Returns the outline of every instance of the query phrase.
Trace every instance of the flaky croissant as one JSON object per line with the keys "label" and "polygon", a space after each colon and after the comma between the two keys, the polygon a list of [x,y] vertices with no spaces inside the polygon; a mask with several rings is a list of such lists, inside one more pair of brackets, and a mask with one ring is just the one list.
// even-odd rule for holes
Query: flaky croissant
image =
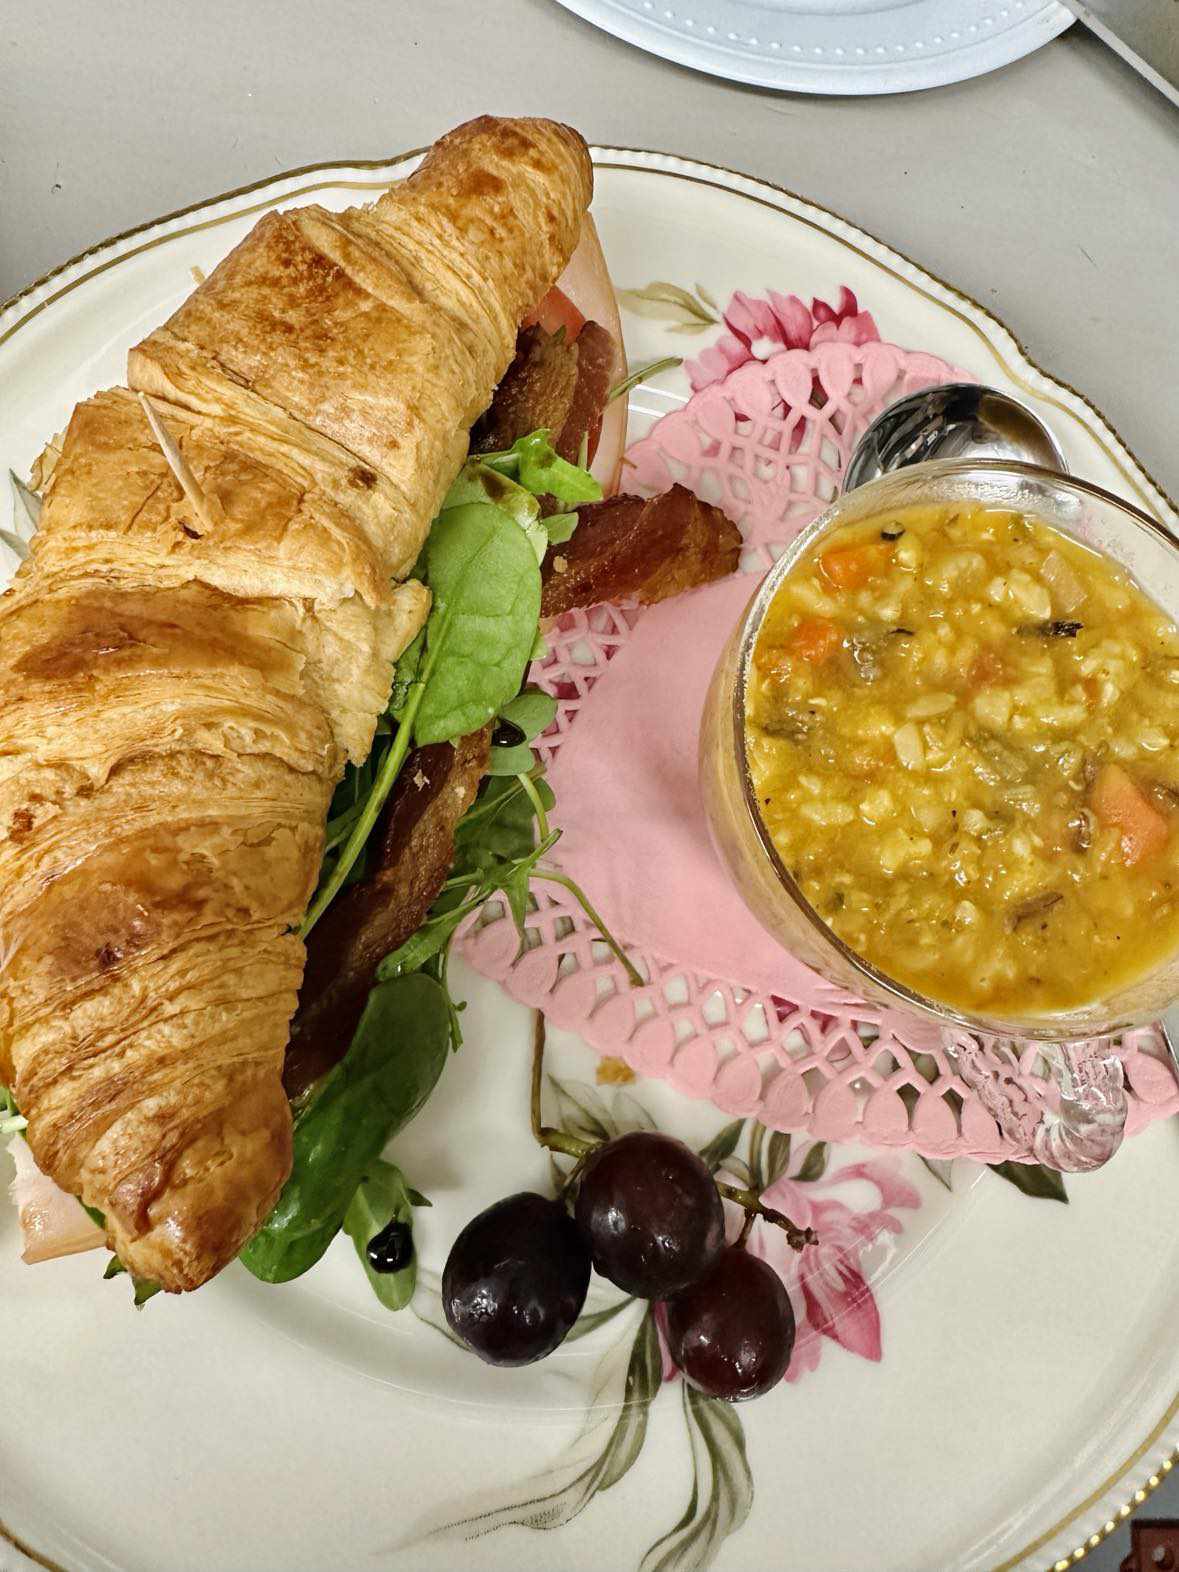
{"label": "flaky croissant", "polygon": [[130,353],[129,388],[146,393],[195,476],[206,505],[193,508],[176,482],[133,390],[110,389],[77,406],[51,471],[31,555],[0,602],[0,1073],[28,1118],[27,1140],[41,1169],[105,1217],[108,1242],[130,1271],[175,1292],[199,1286],[232,1259],[271,1209],[290,1168],[291,1118],[282,1087],[283,1051],[305,959],[296,928],[318,877],[326,807],[345,760],[363,760],[389,694],[393,662],[426,616],[428,593],[406,577],[467,448],[467,432],[511,360],[519,321],[559,275],[575,244],[592,185],[588,151],[577,133],[549,121],[483,119],[457,129],[434,146],[417,172],[367,208],[270,212],[168,321]]}

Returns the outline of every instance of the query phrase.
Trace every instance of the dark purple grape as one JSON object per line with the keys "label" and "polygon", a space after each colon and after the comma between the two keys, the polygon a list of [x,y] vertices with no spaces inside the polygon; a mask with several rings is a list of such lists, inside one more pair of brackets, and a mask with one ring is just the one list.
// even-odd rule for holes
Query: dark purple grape
{"label": "dark purple grape", "polygon": [[724,1243],[724,1215],[720,1197],[706,1164],[687,1146],[672,1137],[655,1132],[638,1131],[623,1135],[599,1147],[588,1159],[581,1178],[575,1217],[589,1242],[596,1270],[627,1292],[649,1299],[665,1299],[694,1281],[716,1257]]}
{"label": "dark purple grape", "polygon": [[591,1271],[588,1245],[561,1203],[524,1191],[497,1202],[470,1221],[455,1240],[445,1266],[442,1281],[442,1299],[447,1321],[456,1334],[480,1357],[493,1365],[520,1366],[547,1356],[563,1341],[584,1304]]}
{"label": "dark purple grape", "polygon": [[691,1385],[710,1396],[739,1401],[765,1394],[781,1380],[789,1365],[795,1339],[795,1318],[786,1288],[773,1268],[738,1245],[727,1248],[701,1278],[666,1303],[670,1355]]}

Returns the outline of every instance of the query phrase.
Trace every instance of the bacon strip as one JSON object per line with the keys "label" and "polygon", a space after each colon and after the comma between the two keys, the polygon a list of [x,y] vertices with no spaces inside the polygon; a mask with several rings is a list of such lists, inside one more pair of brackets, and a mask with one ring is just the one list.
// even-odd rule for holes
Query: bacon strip
{"label": "bacon strip", "polygon": [[535,324],[519,332],[515,357],[497,388],[491,405],[471,430],[470,451],[472,455],[497,452],[510,448],[517,439],[541,428],[561,432],[573,406],[578,380],[578,348],[561,333],[550,334]]}
{"label": "bacon strip", "polygon": [[610,600],[632,598],[648,605],[732,573],[738,565],[742,537],[734,524],[715,506],[702,502],[685,488],[679,485],[652,499],[623,495],[579,508],[579,525],[569,541],[550,550],[543,567],[542,617]]}
{"label": "bacon strip", "polygon": [[457,745],[436,744],[415,750],[407,759],[370,844],[372,868],[367,877],[343,890],[309,935],[305,973],[286,1058],[283,1083],[291,1099],[299,1095],[344,1055],[361,1015],[379,962],[420,928],[452,866],[455,827],[473,801],[489,759],[490,731],[486,728],[461,739]]}
{"label": "bacon strip", "polygon": [[588,456],[591,461],[598,445],[617,348],[607,329],[592,321],[584,324],[573,342],[560,333],[550,334],[536,324],[520,331],[514,361],[497,388],[492,404],[472,429],[470,451],[474,455],[506,450],[518,439],[542,428],[553,432],[556,452],[570,463],[577,460],[583,439],[588,433]]}
{"label": "bacon strip", "polygon": [[606,329],[590,320],[583,326],[574,346],[577,352],[577,375],[569,410],[554,446],[561,457],[572,463],[578,459],[583,438],[588,435],[587,462],[592,462],[597,451],[612,373],[618,356],[614,340]]}

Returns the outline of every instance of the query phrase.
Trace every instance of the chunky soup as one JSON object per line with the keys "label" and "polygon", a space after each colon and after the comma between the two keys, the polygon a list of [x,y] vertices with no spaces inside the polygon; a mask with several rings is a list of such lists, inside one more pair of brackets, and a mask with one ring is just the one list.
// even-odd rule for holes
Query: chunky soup
{"label": "chunky soup", "polygon": [[845,527],[794,568],[775,595],[755,647],[747,698],[749,763],[763,819],[776,848],[809,902],[841,939],[871,964],[916,990],[969,1012],[1010,1016],[1062,1010],[1096,1000],[1153,969],[1179,945],[1179,631],[1120,568],[1032,517],[974,505],[914,507]]}

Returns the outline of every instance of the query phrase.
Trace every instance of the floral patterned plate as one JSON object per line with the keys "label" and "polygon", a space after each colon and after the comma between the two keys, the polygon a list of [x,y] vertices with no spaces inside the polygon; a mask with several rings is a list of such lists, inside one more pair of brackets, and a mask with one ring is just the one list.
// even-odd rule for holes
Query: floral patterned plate
{"label": "floral patterned plate", "polygon": [[[692,1141],[821,1236],[800,1258],[758,1227],[752,1246],[784,1274],[801,1330],[786,1382],[763,1401],[737,1408],[699,1401],[668,1366],[658,1319],[596,1282],[576,1334],[553,1359],[520,1372],[491,1371],[454,1346],[439,1327],[437,1272],[458,1227],[494,1197],[551,1182],[546,1159],[528,1135],[527,1094],[534,1014],[464,966],[467,1043],[395,1155],[434,1206],[418,1215],[422,1285],[411,1309],[392,1316],[373,1299],[346,1240],[301,1282],[276,1290],[232,1270],[195,1298],[131,1308],[125,1284],[101,1281],[102,1260],[89,1254],[30,1270],[18,1262],[15,1214],[0,1209],[0,1567],[59,1566],[74,1572],[207,1568],[560,1569],[886,1569],[1049,1568],[1098,1536],[1167,1469],[1179,1435],[1179,1342],[1171,1324],[1179,1271],[1171,1204],[1179,1157],[1173,1121],[1154,1121],[1101,1173],[1063,1183],[1033,1167],[987,1168],[773,1132],[598,1055],[571,1032],[548,1030],[546,1116],[586,1135],[655,1123]],[[782,315],[740,317],[750,352],[799,326],[789,297],[834,302],[832,336],[860,331],[840,285],[854,293],[883,337],[1020,390],[1052,419],[1076,468],[1166,516],[1169,504],[1086,401],[1040,373],[987,313],[842,220],[754,180],[659,155],[600,150],[596,212],[617,281],[640,291],[669,278],[708,314],[708,300],[782,300]],[[125,347],[169,310],[265,207],[311,198],[338,207],[381,185],[398,165],[299,171],[97,247],[0,310],[0,463],[22,473],[80,396],[119,377]],[[670,326],[687,325],[694,309],[672,295],[681,315],[630,313],[627,324],[632,359],[665,354]],[[745,353],[709,321],[681,340],[705,380]],[[684,402],[654,386],[635,393],[636,430]],[[806,306],[811,338],[825,313]]]}

